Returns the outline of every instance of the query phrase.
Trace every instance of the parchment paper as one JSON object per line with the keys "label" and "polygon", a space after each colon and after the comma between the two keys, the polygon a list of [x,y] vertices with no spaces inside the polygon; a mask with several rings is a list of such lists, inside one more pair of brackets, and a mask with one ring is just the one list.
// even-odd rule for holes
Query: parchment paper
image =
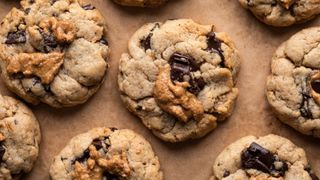
{"label": "parchment paper", "polygon": [[[248,135],[255,135],[260,136],[272,133],[287,137],[297,145],[304,148],[316,173],[320,176],[320,140],[302,135],[291,128],[280,123],[273,115],[265,97],[265,88],[266,78],[270,71],[270,60],[274,51],[282,42],[301,29],[320,24],[320,18],[308,23],[288,28],[271,28],[259,22],[248,12],[241,7],[237,0],[173,0],[160,8],[153,9],[125,8],[117,5],[108,0],[92,0],[92,2],[105,16],[109,31],[108,37],[112,52],[111,58],[109,62],[110,66],[105,82],[96,95],[85,104],[74,108],[56,110],[45,105],[31,106],[41,125],[42,135],[40,154],[39,158],[33,170],[25,179],[49,179],[48,170],[54,156],[64,147],[71,137],[95,127],[102,126],[125,128],[131,129],[144,136],[152,145],[160,160],[162,169],[166,180],[207,180],[212,173],[212,164],[219,153],[229,144],[241,137]],[[127,50],[127,42],[130,37],[139,27],[148,22],[161,21],[174,18],[191,18],[200,24],[216,24],[217,30],[227,32],[234,41],[241,55],[242,63],[237,85],[240,91],[235,110],[232,116],[225,122],[219,124],[218,128],[204,138],[184,143],[174,144],[164,143],[151,134],[142,124],[139,119],[130,114],[123,105],[119,96],[117,81],[118,63],[121,53]],[[4,17],[12,7],[19,6],[19,0],[0,0],[0,19]],[[15,96],[8,92],[0,80],[0,90],[2,94]]]}

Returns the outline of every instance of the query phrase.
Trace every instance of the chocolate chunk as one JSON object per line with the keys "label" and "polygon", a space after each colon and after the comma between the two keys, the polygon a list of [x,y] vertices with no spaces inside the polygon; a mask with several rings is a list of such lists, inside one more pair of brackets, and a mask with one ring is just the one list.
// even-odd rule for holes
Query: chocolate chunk
{"label": "chocolate chunk", "polygon": [[99,43],[106,45],[108,45],[109,44],[106,38],[102,37],[99,41]]}
{"label": "chocolate chunk", "polygon": [[309,99],[312,98],[308,95],[304,94],[302,94],[302,100],[300,108],[300,112],[302,116],[309,119],[313,118],[313,116],[309,108]]}
{"label": "chocolate chunk", "polygon": [[192,78],[189,82],[191,86],[187,88],[188,91],[194,94],[198,94],[205,86],[206,84],[202,77],[195,79]]}
{"label": "chocolate chunk", "polygon": [[45,91],[47,92],[51,92],[51,88],[50,85],[43,85]]}
{"label": "chocolate chunk", "polygon": [[172,81],[176,81],[183,82],[185,76],[189,76],[190,80],[189,81],[190,87],[187,88],[188,91],[194,94],[198,94],[205,86],[205,82],[202,77],[198,78],[195,78],[191,76],[191,72],[199,71],[200,67],[191,56],[183,55],[178,53],[174,53],[170,58],[169,63],[171,67],[171,74],[170,76]]}
{"label": "chocolate chunk", "polygon": [[21,79],[25,77],[23,74],[24,73],[19,72],[17,73],[15,73],[11,75],[13,77],[11,78],[17,79]]}
{"label": "chocolate chunk", "polygon": [[311,82],[311,86],[314,91],[320,94],[320,79],[316,79],[312,81]]}
{"label": "chocolate chunk", "polygon": [[9,32],[7,36],[7,40],[4,42],[7,44],[14,44],[25,43],[26,41],[26,32],[24,31],[17,31],[15,32]]}
{"label": "chocolate chunk", "polygon": [[90,152],[89,149],[86,149],[83,153],[83,155],[82,156],[75,159],[75,163],[77,161],[81,163],[82,163],[88,160],[90,156]]}
{"label": "chocolate chunk", "polygon": [[155,25],[151,30],[149,34],[146,38],[141,40],[140,43],[141,46],[146,50],[151,49],[151,39],[153,35],[153,32],[155,29],[160,27],[160,25],[161,24],[157,23]]}
{"label": "chocolate chunk", "polygon": [[178,81],[182,82],[184,81],[184,77],[185,75],[189,75],[191,70],[191,62],[194,62],[194,60],[192,57],[184,55],[178,53],[174,53],[170,58],[169,64],[171,65],[171,79],[174,81]]}
{"label": "chocolate chunk", "polygon": [[227,170],[225,170],[223,176],[224,177],[228,177],[230,174],[231,173]]}
{"label": "chocolate chunk", "polygon": [[44,49],[43,50],[47,53],[51,51],[58,46],[58,43],[56,39],[53,35],[49,34],[48,34],[42,30],[40,29],[39,31],[43,38],[43,44],[44,48],[43,46]]}
{"label": "chocolate chunk", "polygon": [[88,4],[81,7],[85,10],[92,10],[96,9],[93,5],[89,4]]}
{"label": "chocolate chunk", "polygon": [[276,169],[274,164],[277,160],[276,156],[275,156],[267,150],[262,147],[256,143],[252,143],[249,148],[248,148],[241,154],[242,166],[243,168],[248,169],[254,169],[267,173],[271,174],[271,175],[276,177],[283,176],[288,169],[288,166],[286,162],[281,161],[283,165],[281,169]]}
{"label": "chocolate chunk", "polygon": [[6,150],[5,149],[3,144],[1,141],[0,146],[0,162],[3,162],[3,159],[2,159],[4,155]]}
{"label": "chocolate chunk", "polygon": [[120,180],[120,177],[117,176],[112,174],[107,171],[106,170],[103,174],[103,180]]}
{"label": "chocolate chunk", "polygon": [[220,40],[216,38],[216,34],[214,32],[210,32],[207,36],[207,44],[208,46],[206,50],[211,52],[218,53],[221,58],[221,64],[220,62],[221,67],[225,67],[225,59],[223,53],[223,51],[221,47],[221,42]]}
{"label": "chocolate chunk", "polygon": [[151,49],[151,38],[152,34],[150,33],[146,38],[141,40],[140,43],[142,47],[146,50]]}
{"label": "chocolate chunk", "polygon": [[102,144],[103,142],[99,139],[94,139],[92,143],[92,145],[94,145],[95,146],[97,150],[99,150],[103,147]]}

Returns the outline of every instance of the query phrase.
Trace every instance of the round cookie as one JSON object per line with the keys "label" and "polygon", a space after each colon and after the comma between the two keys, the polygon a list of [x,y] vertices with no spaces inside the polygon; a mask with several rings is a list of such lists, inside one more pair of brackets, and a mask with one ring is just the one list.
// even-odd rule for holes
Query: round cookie
{"label": "round cookie", "polygon": [[267,81],[267,97],[270,104],[277,117],[283,122],[291,126],[302,133],[320,138],[320,61],[319,57],[320,51],[320,27],[316,27],[303,30],[292,37],[281,45],[275,53],[272,60],[272,72]]}
{"label": "round cookie", "polygon": [[35,117],[31,111],[21,102],[9,97],[0,95],[0,163],[0,179],[18,179],[24,174],[30,172],[38,156],[39,150],[39,145],[41,137],[39,125]]}
{"label": "round cookie", "polygon": [[177,142],[201,137],[208,133],[216,127],[218,121],[222,121],[231,115],[238,93],[238,89],[234,87],[236,82],[236,78],[239,68],[239,58],[238,53],[230,39],[225,33],[215,32],[214,27],[210,25],[201,25],[196,23],[189,19],[180,19],[176,20],[169,20],[163,23],[158,22],[146,24],[142,27],[134,34],[129,42],[129,53],[125,53],[121,56],[118,81],[122,99],[130,111],[140,117],[145,126],[152,130],[153,133],[164,141]]}
{"label": "round cookie", "polygon": [[169,20],[163,23],[158,22],[147,24],[142,27],[134,34],[129,42],[129,53],[124,53],[121,58],[118,82],[122,99],[130,111],[140,117],[145,126],[152,130],[153,133],[164,141],[174,142],[178,142],[201,137],[213,130],[217,126],[217,122],[225,120],[232,112],[235,101],[238,95],[238,89],[234,87],[236,82],[236,77],[239,70],[239,58],[238,53],[230,39],[225,33],[215,32],[214,27],[209,25],[201,25],[196,23],[189,19],[180,19],[176,20]]}
{"label": "round cookie", "polygon": [[169,0],[112,0],[115,2],[121,5],[128,6],[146,7],[154,7],[159,6],[163,4]]}
{"label": "round cookie", "polygon": [[1,23],[0,30],[0,66],[2,73],[2,78],[9,89],[30,103],[35,104],[42,102],[54,107],[65,107],[74,106],[86,102],[98,89],[103,82],[107,67],[107,61],[109,54],[108,42],[105,38],[106,34],[106,29],[103,18],[95,7],[80,0],[21,0],[21,9],[13,8]]}
{"label": "round cookie", "polygon": [[116,180],[120,179],[135,180],[162,180],[163,176],[162,172],[160,170],[160,165],[157,157],[154,153],[151,146],[144,138],[130,130],[125,129],[121,130],[117,130],[116,128],[96,128],[72,138],[66,147],[61,151],[59,155],[54,158],[54,161],[50,168],[50,175],[53,180],[84,179],[90,179],[99,180],[108,179]]}
{"label": "round cookie", "polygon": [[213,168],[213,177],[210,179],[225,180],[232,180],[236,179],[247,180],[252,179],[285,180],[294,180],[298,179],[309,180],[319,180],[315,174],[312,171],[306,157],[305,151],[295,145],[287,139],[276,135],[268,135],[260,138],[252,136],[243,137],[230,145],[222,152],[219,155],[215,161]]}
{"label": "round cookie", "polygon": [[261,21],[269,25],[281,27],[289,26],[298,23],[304,22],[313,18],[320,13],[320,0],[311,0],[313,1],[307,0],[239,0],[241,4],[244,8],[248,9]]}

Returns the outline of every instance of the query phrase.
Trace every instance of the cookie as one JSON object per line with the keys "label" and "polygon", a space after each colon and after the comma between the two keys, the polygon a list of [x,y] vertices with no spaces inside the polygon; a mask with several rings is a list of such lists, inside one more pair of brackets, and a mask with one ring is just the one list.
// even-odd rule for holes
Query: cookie
{"label": "cookie", "polygon": [[259,20],[269,25],[281,27],[289,26],[298,23],[304,22],[314,18],[316,15],[320,14],[320,0],[311,0],[313,1],[307,0],[239,0],[242,6],[247,9],[251,11]]}
{"label": "cookie", "polygon": [[39,125],[35,117],[31,111],[22,103],[10,97],[0,95],[0,163],[0,179],[6,179],[4,180],[14,179],[18,179],[24,174],[30,172],[38,156],[40,139],[41,138]]}
{"label": "cookie", "polygon": [[95,7],[79,0],[21,0],[21,9],[13,8],[1,23],[0,30],[0,66],[2,73],[2,78],[9,89],[30,103],[35,104],[42,102],[54,107],[69,107],[84,103],[95,93],[103,82],[107,67],[107,61],[109,54],[108,43],[106,39],[106,30],[104,19]]}
{"label": "cookie", "polygon": [[214,176],[210,179],[227,180],[232,180],[236,179],[247,180],[252,179],[285,180],[294,180],[298,179],[309,180],[319,180],[312,170],[307,160],[305,152],[303,149],[298,147],[287,139],[276,135],[266,135],[268,136],[260,137],[248,136],[240,139],[228,146],[224,151],[220,153],[215,162],[213,168]]}
{"label": "cookie", "polygon": [[217,127],[217,121],[222,121],[231,115],[238,93],[238,89],[235,86],[237,74],[239,70],[239,57],[234,45],[226,33],[216,32],[213,26],[209,25],[201,25],[196,23],[189,19],[179,19],[175,20],[169,20],[163,23],[158,22],[146,24],[137,31],[132,37],[129,42],[129,53],[124,53],[120,61],[118,81],[122,99],[130,111],[137,115],[141,119],[145,126],[152,130],[153,133],[164,141],[177,142],[201,137]]}
{"label": "cookie", "polygon": [[154,153],[151,146],[144,138],[130,130],[125,129],[121,130],[117,130],[116,128],[96,128],[72,138],[66,147],[61,151],[59,155],[54,158],[54,162],[50,168],[50,175],[53,180],[82,179],[90,179],[99,180],[108,179],[116,180],[120,179],[135,180],[161,180],[163,175],[160,169],[160,165],[157,157]]}
{"label": "cookie", "polygon": [[169,0],[112,0],[116,3],[121,4],[119,5],[129,6],[146,7],[154,7],[159,6],[163,4]]}
{"label": "cookie", "polygon": [[278,119],[294,128],[304,134],[311,135],[320,138],[320,59],[319,61],[320,47],[318,44],[320,43],[320,27],[316,27],[303,30],[292,37],[281,45],[275,53],[272,59],[271,75],[268,77],[267,84],[267,97],[270,104]]}

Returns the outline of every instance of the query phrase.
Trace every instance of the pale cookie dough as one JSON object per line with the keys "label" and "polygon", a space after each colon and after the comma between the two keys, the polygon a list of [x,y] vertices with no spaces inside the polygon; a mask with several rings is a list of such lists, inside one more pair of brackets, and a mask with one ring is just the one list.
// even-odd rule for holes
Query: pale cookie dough
{"label": "pale cookie dough", "polygon": [[131,6],[146,7],[154,7],[159,6],[163,4],[169,0],[112,0],[115,2],[121,5],[127,6]]}
{"label": "pale cookie dough", "polygon": [[276,135],[266,135],[268,136],[260,137],[248,136],[240,139],[228,146],[217,158],[213,166],[213,174],[211,180],[289,180],[319,180],[317,176],[313,172],[307,160],[305,151],[295,145],[287,139]]}
{"label": "pale cookie dough", "polygon": [[320,13],[320,0],[239,0],[242,6],[249,10],[261,21],[269,25],[281,27],[288,26],[298,23],[304,22],[313,18]]}
{"label": "pale cookie dough", "polygon": [[32,112],[22,103],[10,97],[0,95],[0,179],[8,180],[15,179],[20,179],[21,175],[25,174],[30,172],[38,156],[39,150],[39,145],[41,136],[38,122]]}
{"label": "pale cookie dough", "polygon": [[154,153],[151,146],[144,138],[130,130],[118,130],[115,128],[96,128],[72,138],[66,147],[54,159],[54,161],[50,168],[50,175],[53,180],[117,180],[163,180],[163,175],[160,169],[158,158]]}
{"label": "pale cookie dough", "polygon": [[118,81],[122,99],[130,111],[140,117],[145,126],[152,130],[153,133],[164,141],[175,142],[183,141],[204,136],[216,127],[218,121],[222,121],[231,115],[235,101],[238,95],[238,90],[235,86],[237,74],[239,70],[239,58],[238,53],[233,43],[225,33],[215,31],[214,27],[210,25],[201,25],[196,23],[189,19],[179,19],[177,20],[169,20],[163,23],[158,22],[146,24],[142,27],[134,34],[129,42],[129,53],[124,53],[121,58],[120,63]]}
{"label": "pale cookie dough", "polygon": [[267,84],[267,98],[273,110],[279,119],[304,134],[311,135],[320,138],[320,58],[320,27],[316,27],[303,30],[292,37],[281,45],[275,53],[272,60],[272,74],[268,77]]}
{"label": "pale cookie dough", "polygon": [[108,43],[106,39],[106,30],[104,19],[97,9],[93,6],[80,0],[22,0],[20,9],[13,8],[3,20],[0,26],[0,65],[2,78],[8,88],[28,102],[34,104],[42,102],[54,107],[68,107],[78,105],[85,102],[98,90],[104,79],[106,72],[109,53]]}

